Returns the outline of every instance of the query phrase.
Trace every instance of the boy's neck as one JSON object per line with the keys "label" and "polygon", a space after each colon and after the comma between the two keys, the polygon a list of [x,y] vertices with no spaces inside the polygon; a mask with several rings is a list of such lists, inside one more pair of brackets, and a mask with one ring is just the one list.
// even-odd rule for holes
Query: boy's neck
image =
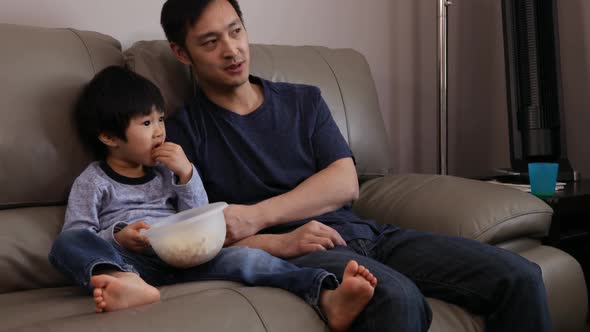
{"label": "boy's neck", "polygon": [[247,81],[247,82],[236,88],[229,90],[221,90],[213,87],[201,86],[202,90],[209,99],[214,103],[228,110],[237,114],[244,115],[254,112],[264,102],[264,94],[262,86]]}
{"label": "boy's neck", "polygon": [[116,173],[122,176],[130,178],[139,178],[145,176],[146,174],[143,164],[133,164],[123,160],[115,158],[112,156],[108,156],[105,161],[112,170]]}

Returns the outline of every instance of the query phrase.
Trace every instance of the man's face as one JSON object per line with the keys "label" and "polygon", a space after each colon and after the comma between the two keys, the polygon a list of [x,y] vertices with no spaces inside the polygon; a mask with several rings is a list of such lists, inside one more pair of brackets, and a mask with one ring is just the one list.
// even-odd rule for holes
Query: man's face
{"label": "man's face", "polygon": [[210,86],[225,90],[237,88],[248,81],[249,71],[249,52],[248,37],[242,22],[229,2],[225,0],[215,0],[209,4],[195,24],[188,29],[187,36],[185,41],[187,54],[192,62],[194,72],[202,86]]}

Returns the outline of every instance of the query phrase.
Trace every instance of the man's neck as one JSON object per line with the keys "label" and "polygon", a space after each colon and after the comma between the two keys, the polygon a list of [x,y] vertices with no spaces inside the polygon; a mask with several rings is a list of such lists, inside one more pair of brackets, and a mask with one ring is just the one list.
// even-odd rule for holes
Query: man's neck
{"label": "man's neck", "polygon": [[244,115],[254,112],[262,104],[264,99],[263,87],[248,81],[238,87],[226,90],[221,90],[217,88],[208,86],[201,86],[201,88],[207,97],[214,103],[228,110],[237,114]]}

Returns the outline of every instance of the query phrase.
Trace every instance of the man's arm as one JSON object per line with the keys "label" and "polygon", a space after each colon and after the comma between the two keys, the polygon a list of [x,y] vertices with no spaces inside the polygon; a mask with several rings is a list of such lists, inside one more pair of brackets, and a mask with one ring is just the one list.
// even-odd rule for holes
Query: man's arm
{"label": "man's arm", "polygon": [[[359,190],[356,170],[352,158],[343,158],[335,161],[322,170],[305,180],[292,190],[288,192],[249,206],[243,205],[231,205],[224,210],[227,227],[227,233],[226,244],[232,244],[255,234],[260,230],[271,226],[312,217],[336,210],[351,201],[357,199]],[[336,244],[343,244],[339,240]]]}

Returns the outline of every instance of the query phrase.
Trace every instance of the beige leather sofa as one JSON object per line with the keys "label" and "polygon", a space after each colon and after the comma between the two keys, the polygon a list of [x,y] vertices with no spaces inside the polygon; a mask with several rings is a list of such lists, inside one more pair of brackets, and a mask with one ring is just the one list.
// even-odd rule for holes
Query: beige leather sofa
{"label": "beige leather sofa", "polygon": [[[107,314],[94,314],[91,298],[62,277],[48,262],[47,253],[63,222],[65,202],[71,182],[90,160],[78,142],[71,120],[72,109],[81,88],[97,71],[110,64],[127,65],[150,78],[162,88],[170,109],[177,108],[191,93],[190,72],[171,57],[165,42],[140,42],[123,54],[118,41],[102,34],[65,29],[51,29],[0,24],[0,330],[23,331],[307,331],[327,331],[326,327],[310,307],[297,297],[279,289],[246,287],[238,283],[218,281],[181,284],[161,288],[163,300],[159,303]],[[538,199],[515,190],[470,180],[432,175],[392,175],[376,177],[388,173],[391,167],[374,85],[367,63],[359,53],[351,50],[337,50],[320,47],[299,47],[252,45],[253,72],[266,78],[314,84],[321,88],[337,122],[356,155],[359,173],[364,181],[355,208],[362,215],[384,222],[472,238],[515,251],[542,266],[555,331],[579,331],[585,329],[587,313],[586,287],[579,264],[564,252],[541,244],[540,239],[547,233],[552,210]],[[434,314],[431,331],[482,331],[482,318],[472,316],[460,308],[429,298]]]}

